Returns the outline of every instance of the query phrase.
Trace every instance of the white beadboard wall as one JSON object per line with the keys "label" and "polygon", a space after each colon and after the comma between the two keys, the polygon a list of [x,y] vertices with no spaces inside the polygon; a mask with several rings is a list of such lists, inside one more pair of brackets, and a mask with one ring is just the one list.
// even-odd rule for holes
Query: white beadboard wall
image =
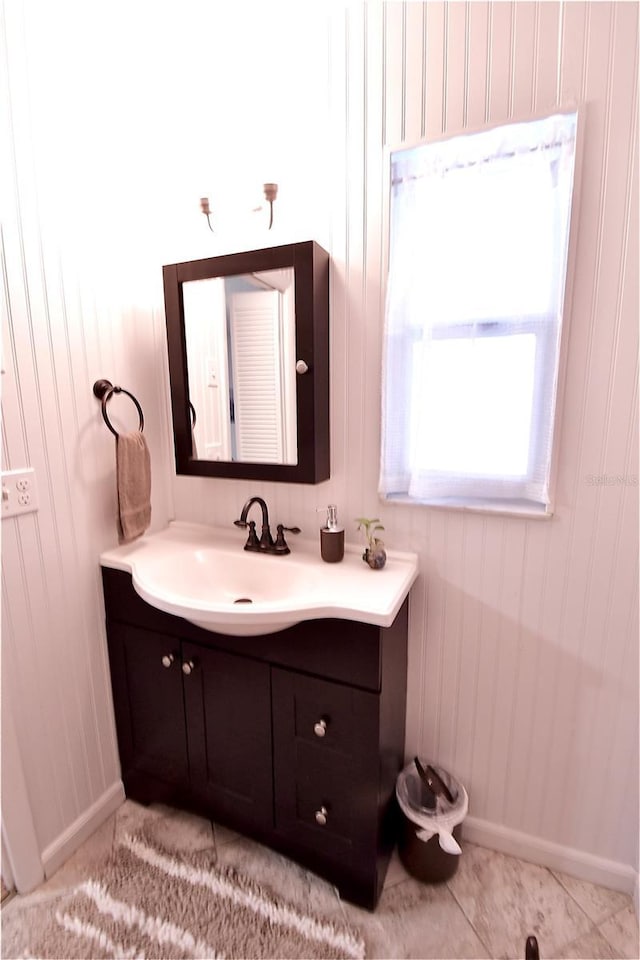
{"label": "white beadboard wall", "polygon": [[[388,545],[419,552],[422,575],[412,594],[406,756],[418,751],[458,774],[470,792],[469,838],[628,888],[637,865],[638,834],[637,415],[638,290],[637,169],[637,6],[623,3],[427,3],[347,3],[331,20],[329,70],[330,124],[330,249],[332,256],[332,478],[317,488],[176,478],[175,509],[180,518],[225,523],[236,517],[246,494],[265,495],[275,517],[313,531],[319,524],[314,510],[335,500],[352,539],[356,538],[353,516],[381,515]],[[546,521],[379,504],[377,493],[381,340],[384,308],[383,179],[384,147],[546,111],[568,103],[585,104],[585,132],[573,290],[567,322],[558,431],[555,517]],[[626,477],[628,483],[589,485],[588,476]]]}
{"label": "white beadboard wall", "polygon": [[[102,422],[90,386],[101,375],[132,390],[143,404],[153,461],[153,527],[177,518],[229,524],[251,493],[266,496],[274,520],[299,523],[312,536],[321,523],[315,510],[335,501],[354,541],[353,516],[375,513],[384,519],[388,546],[418,551],[422,572],[411,601],[407,752],[429,755],[460,776],[470,792],[469,838],[629,890],[638,866],[638,780],[637,467],[638,248],[637,137],[638,5],[625,3],[336,3],[323,7],[275,3],[250,18],[216,4],[154,5],[152,19],[145,3],[4,3],[2,170],[3,288],[2,469],[33,465],[39,477],[40,512],[3,523],[3,670],[40,852],[50,866],[117,793],[118,773],[96,556],[115,542],[112,438]],[[547,110],[569,101],[586,104],[578,229],[562,371],[555,517],[542,521],[380,504],[377,497],[381,336],[384,304],[383,146]],[[160,264],[245,247],[312,237],[332,253],[332,479],[317,487],[175,477],[169,425]],[[252,174],[281,182],[274,231],[267,237],[246,188]],[[220,233],[209,236],[196,207],[199,195],[215,195],[223,182]],[[589,476],[626,477],[630,483],[589,484]]]}
{"label": "white beadboard wall", "polygon": [[[84,162],[82,138],[91,126],[75,113],[70,66],[55,41],[70,21],[47,34],[49,15],[35,3],[27,14],[21,4],[9,2],[0,11],[2,258],[2,470],[33,466],[38,490],[39,512],[2,521],[2,605],[3,825],[11,852],[15,834],[21,832],[20,811],[6,812],[18,776],[5,740],[14,730],[30,807],[36,846],[46,873],[54,871],[79,841],[122,800],[106,649],[98,554],[115,540],[114,440],[99,416],[100,408],[90,388],[102,376],[133,389],[145,410],[164,409],[165,387],[161,377],[166,349],[158,317],[117,254],[107,257],[102,212],[83,189],[90,171],[73,186],[74,168]],[[164,419],[147,418],[147,434],[152,454],[154,527],[166,525],[171,499],[170,481],[166,471],[168,434]],[[137,419],[119,398],[111,410],[120,429],[132,429]]]}
{"label": "white beadboard wall", "polygon": [[[326,128],[326,84],[316,80],[327,64],[327,27],[323,13],[319,25],[303,10],[290,6],[275,38],[268,43],[270,10],[235,8],[193,0],[151,9],[146,1],[115,0],[104,5],[62,0],[54,6],[44,0],[0,0],[0,195],[2,215],[2,470],[35,467],[40,499],[38,512],[2,522],[3,829],[10,853],[33,846],[49,874],[122,797],[109,679],[98,556],[116,543],[115,444],[103,421],[91,385],[102,376],[132,391],[141,402],[152,460],[152,529],[163,528],[172,515],[173,442],[171,437],[161,264],[308,237],[323,217],[321,193],[306,189],[323,173],[326,139],[313,131]],[[281,182],[274,229],[266,236],[266,215],[251,212],[263,200],[262,182]],[[109,414],[119,429],[134,429],[138,416],[125,396],[109,402]],[[199,196],[211,195],[217,234],[210,234],[199,210]],[[37,877],[37,866],[13,871],[20,889],[20,876]],[[30,828],[34,843],[22,842]],[[291,86],[291,69],[301,82]]]}

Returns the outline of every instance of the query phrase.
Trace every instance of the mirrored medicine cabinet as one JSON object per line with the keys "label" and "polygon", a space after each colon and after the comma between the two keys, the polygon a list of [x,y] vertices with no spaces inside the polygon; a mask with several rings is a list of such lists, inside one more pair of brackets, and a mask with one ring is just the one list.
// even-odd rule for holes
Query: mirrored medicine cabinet
{"label": "mirrored medicine cabinet", "polygon": [[176,469],[178,474],[317,484],[329,477],[329,256],[316,242],[309,241],[163,266],[163,272]]}

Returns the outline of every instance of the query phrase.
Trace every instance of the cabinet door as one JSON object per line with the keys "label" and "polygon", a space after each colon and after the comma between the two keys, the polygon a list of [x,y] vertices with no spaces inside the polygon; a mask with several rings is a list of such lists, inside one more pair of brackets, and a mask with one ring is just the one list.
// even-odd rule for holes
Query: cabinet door
{"label": "cabinet door", "polygon": [[368,870],[375,859],[378,824],[379,746],[378,695],[369,692],[279,669],[273,669],[274,764],[276,829],[289,841],[325,859]]}
{"label": "cabinet door", "polygon": [[222,821],[240,827],[271,829],[273,825],[270,668],[267,664],[189,643],[182,642],[183,661],[193,666],[184,679],[185,700],[189,742],[189,758],[193,793]]}
{"label": "cabinet door", "polygon": [[126,785],[128,779],[137,782],[148,776],[167,782],[182,785],[188,781],[187,751],[181,666],[178,643],[169,636],[117,623],[109,627],[109,647],[116,718],[122,770]]}

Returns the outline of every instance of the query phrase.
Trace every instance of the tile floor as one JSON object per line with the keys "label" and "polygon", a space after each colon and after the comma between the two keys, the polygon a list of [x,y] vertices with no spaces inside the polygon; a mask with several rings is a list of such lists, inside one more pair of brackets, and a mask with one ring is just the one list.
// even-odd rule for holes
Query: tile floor
{"label": "tile floor", "polygon": [[424,886],[409,876],[394,853],[378,909],[372,914],[340,900],[332,886],[270,850],[199,817],[159,806],[145,808],[127,800],[53,877],[27,896],[14,895],[2,905],[2,958],[26,957],[25,935],[32,912],[63,900],[110,850],[116,838],[145,824],[167,845],[194,851],[215,847],[218,861],[249,874],[258,882],[322,916],[357,927],[364,937],[369,958],[523,958],[526,935],[534,933],[538,939],[542,960],[554,958],[639,958],[638,925],[631,897],[463,842],[463,853],[457,873],[446,885]]}

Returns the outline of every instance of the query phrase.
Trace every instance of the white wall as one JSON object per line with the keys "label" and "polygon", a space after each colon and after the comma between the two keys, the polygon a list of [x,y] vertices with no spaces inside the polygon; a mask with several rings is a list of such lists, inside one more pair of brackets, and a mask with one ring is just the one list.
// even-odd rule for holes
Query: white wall
{"label": "white wall", "polygon": [[[37,848],[49,873],[82,833],[119,802],[121,791],[106,652],[98,556],[116,542],[113,438],[103,423],[91,385],[103,376],[133,392],[142,404],[152,461],[152,528],[162,528],[172,515],[172,462],[161,264],[265,244],[267,212],[251,213],[262,201],[262,182],[282,181],[269,243],[308,238],[326,213],[315,214],[323,196],[306,185],[317,181],[326,140],[318,134],[326,123],[326,83],[317,82],[327,63],[326,25],[320,24],[320,43],[313,49],[315,20],[292,6],[272,39],[268,10],[196,2],[162,5],[124,0],[103,6],[68,0],[52,5],[44,0],[7,0],[0,8],[0,150],[2,229],[2,470],[34,466],[41,500],[38,513],[3,521],[2,683],[3,729],[3,827],[15,841],[27,831],[18,814],[24,804],[7,801],[11,788],[24,779],[31,803]],[[131,402],[120,396],[109,402],[109,414],[121,429],[133,429],[138,420]],[[199,210],[199,197],[210,195],[217,234],[211,235]]]}
{"label": "white wall", "polygon": [[[103,375],[135,392],[143,405],[153,457],[154,525],[171,517],[229,524],[249,494],[264,494],[275,520],[297,523],[314,536],[320,522],[315,509],[336,501],[352,541],[357,537],[351,517],[374,512],[384,518],[388,546],[419,551],[422,573],[411,603],[407,750],[435,758],[464,779],[471,797],[470,836],[623,887],[631,882],[638,844],[637,487],[588,484],[588,475],[637,476],[637,5],[622,3],[333,4],[326,29],[321,6],[255,6],[204,4],[146,5],[28,4],[23,24],[18,3],[5,2],[13,141],[4,136],[8,177],[3,189],[3,229],[8,299],[3,386],[3,467],[36,466],[41,490],[41,511],[3,524],[3,680],[10,676],[16,726],[41,851],[50,851],[117,778],[96,557],[115,541],[112,443],[90,389]],[[382,146],[547,109],[568,101],[586,102],[586,127],[575,279],[564,360],[555,518],[539,522],[379,504],[376,493],[379,434],[379,370],[383,309]],[[332,479],[317,487],[172,477],[160,264],[275,242],[310,238],[321,242],[332,254]],[[273,232],[249,209],[262,199],[252,184],[274,178],[282,184]],[[218,235],[209,235],[196,199],[219,196]]]}

